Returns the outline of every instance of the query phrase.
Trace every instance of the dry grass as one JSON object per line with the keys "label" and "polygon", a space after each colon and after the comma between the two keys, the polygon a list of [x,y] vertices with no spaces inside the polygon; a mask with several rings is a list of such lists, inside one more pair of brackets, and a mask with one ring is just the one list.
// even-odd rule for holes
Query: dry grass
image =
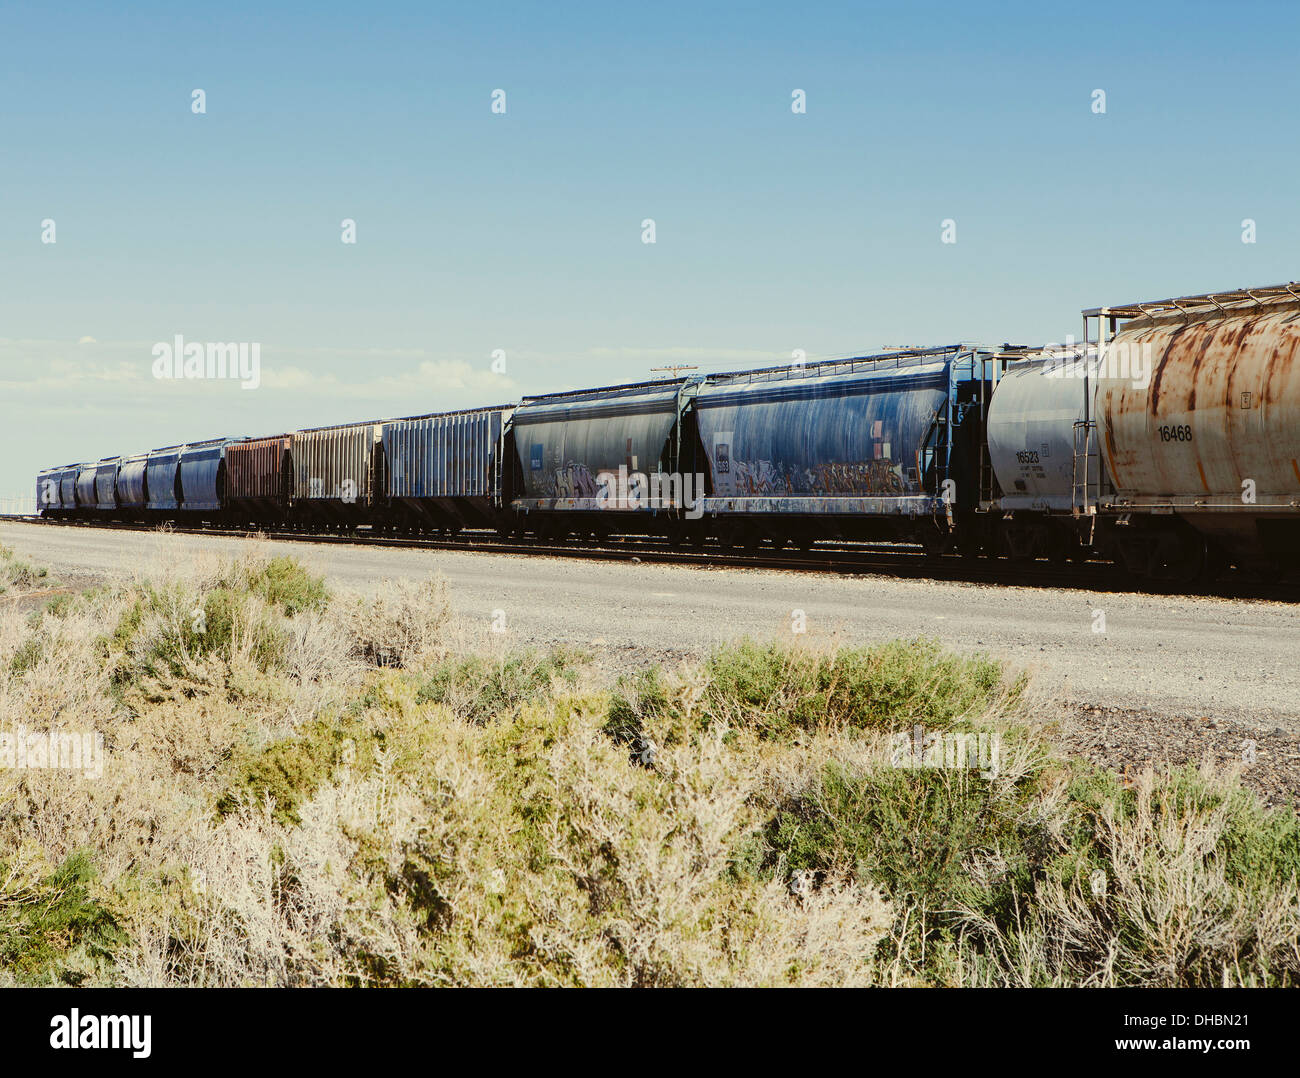
{"label": "dry grass", "polygon": [[0,595],[15,592],[19,593],[50,586],[52,582],[48,571],[45,567],[34,565],[19,558],[13,549],[0,544]]}
{"label": "dry grass", "polygon": [[[164,985],[454,985],[1295,984],[1300,974],[1299,828],[1294,815],[1262,812],[1228,772],[1145,773],[1134,787],[1054,757],[1024,689],[987,660],[959,660],[922,641],[863,652],[731,646],[706,663],[635,678],[612,693],[590,683],[581,654],[516,654],[475,641],[451,618],[443,582],[382,586],[374,596],[327,595],[316,579],[254,542],[236,563],[202,559],[143,568],[132,582],[57,602],[33,616],[0,607],[0,730],[88,729],[102,734],[108,761],[99,779],[59,771],[0,769],[0,983]],[[1004,747],[996,774],[896,767],[894,734],[919,722],[938,730],[999,729]]]}

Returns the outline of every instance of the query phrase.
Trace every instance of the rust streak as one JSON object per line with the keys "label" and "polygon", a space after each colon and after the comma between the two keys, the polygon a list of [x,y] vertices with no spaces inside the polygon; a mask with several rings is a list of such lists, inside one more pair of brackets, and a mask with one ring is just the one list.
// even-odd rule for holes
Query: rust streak
{"label": "rust streak", "polygon": [[[1279,341],[1265,367],[1263,394],[1264,399],[1269,405],[1278,403],[1282,400],[1285,375],[1296,367],[1297,351],[1300,346],[1300,334],[1291,331],[1289,342],[1284,339]],[[1284,354],[1284,348],[1289,343],[1289,350]]]}
{"label": "rust streak", "polygon": [[1204,489],[1208,493],[1210,490],[1202,463],[1198,458],[1197,463],[1197,467],[1201,482]]}
{"label": "rust streak", "polygon": [[1112,430],[1108,423],[1105,433],[1105,440],[1108,451],[1109,465],[1112,482],[1119,486],[1119,480],[1117,477],[1115,444]]}
{"label": "rust streak", "polygon": [[[1182,337],[1187,331],[1187,327],[1179,327],[1170,334],[1165,344],[1152,381],[1149,402],[1150,411],[1152,415],[1158,415],[1162,384],[1166,366],[1174,350],[1178,345]],[[1134,343],[1140,346],[1145,341],[1145,337],[1139,337]]]}
{"label": "rust streak", "polygon": [[1189,413],[1195,411],[1196,405],[1198,376],[1202,365],[1211,347],[1215,343],[1216,333],[1212,330],[1204,335],[1204,339],[1196,353],[1189,379],[1189,390],[1186,408]]}

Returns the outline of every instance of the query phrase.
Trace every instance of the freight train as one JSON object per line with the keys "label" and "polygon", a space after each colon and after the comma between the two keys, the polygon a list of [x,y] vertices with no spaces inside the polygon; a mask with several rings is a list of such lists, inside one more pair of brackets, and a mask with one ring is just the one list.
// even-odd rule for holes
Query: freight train
{"label": "freight train", "polygon": [[1300,284],[1090,309],[1079,346],[1038,348],[955,345],[752,371],[689,377],[530,397],[513,404],[288,432],[271,437],[209,440],[45,470],[36,481],[40,513],[55,520],[140,522],[448,535],[471,529],[556,543],[571,537],[659,536],[681,545],[808,547],[825,540],[880,540],[919,544],[929,553],[1021,559],[1110,559],[1143,577],[1189,582],[1233,566],[1276,577],[1300,562]]}

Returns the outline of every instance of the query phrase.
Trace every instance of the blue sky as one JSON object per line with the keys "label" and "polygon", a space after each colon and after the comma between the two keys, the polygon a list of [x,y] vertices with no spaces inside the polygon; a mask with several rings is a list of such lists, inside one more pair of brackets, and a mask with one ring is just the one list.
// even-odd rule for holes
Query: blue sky
{"label": "blue sky", "polygon": [[[1300,11],[1291,4],[1040,4],[1002,4],[316,5],[265,10],[262,5],[62,5],[5,3],[0,18],[0,495],[26,491],[36,467],[193,439],[507,401],[525,393],[638,379],[670,361],[718,370],[871,351],[893,344],[1058,340],[1078,331],[1081,307],[1299,278],[1296,120]],[[187,340],[260,342],[265,375],[262,389],[153,380],[151,346],[182,333]],[[340,243],[342,219],[357,221],[357,244]],[[941,244],[941,221],[956,220],[957,243]],[[791,113],[792,90],[807,92],[807,114]],[[1256,220],[1257,243],[1241,243],[1243,218]],[[192,89],[205,90],[207,114],[191,113]],[[491,372],[493,350],[506,350],[506,377]],[[655,219],[656,244],[641,243],[642,219]],[[40,242],[44,219],[56,221],[57,244]],[[490,111],[495,88],[506,90],[506,114]],[[1106,91],[1106,114],[1090,108],[1096,88]]]}

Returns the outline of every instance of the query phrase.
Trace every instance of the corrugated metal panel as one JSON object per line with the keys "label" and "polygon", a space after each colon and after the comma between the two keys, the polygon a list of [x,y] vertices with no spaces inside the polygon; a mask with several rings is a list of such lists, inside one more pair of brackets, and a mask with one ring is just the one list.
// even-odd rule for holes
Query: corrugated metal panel
{"label": "corrugated metal panel", "polygon": [[[1222,512],[1257,513],[1263,508],[1288,509],[1300,501],[1300,305],[1289,303],[1268,308],[1186,314],[1130,321],[1108,346],[1097,398],[1098,432],[1119,500],[1138,505],[1173,505],[1190,510],[1215,508]],[[1252,481],[1254,500],[1243,499],[1243,483]]]}
{"label": "corrugated metal panel", "polygon": [[98,500],[96,489],[96,481],[98,468],[97,464],[92,463],[81,466],[77,475],[75,487],[75,497],[77,506],[85,508],[93,508],[97,506]]}
{"label": "corrugated metal panel", "polygon": [[103,511],[111,511],[117,509],[116,490],[116,484],[118,472],[121,462],[121,458],[111,458],[100,462],[96,468],[95,493],[97,508]]}
{"label": "corrugated metal panel", "polygon": [[601,472],[617,472],[621,466],[631,471],[657,471],[669,450],[668,437],[678,418],[682,382],[666,382],[526,399],[513,414],[516,449],[524,476],[524,494],[531,499],[572,499],[576,502],[563,508],[591,508],[599,489],[597,478]]}
{"label": "corrugated metal panel", "polygon": [[230,444],[226,450],[227,497],[232,500],[278,500],[285,492],[285,459],[290,450],[292,442],[290,435],[272,437]]}
{"label": "corrugated metal panel", "polygon": [[155,451],[149,455],[147,466],[147,481],[148,509],[158,511],[174,511],[180,508],[177,492],[179,474],[179,460],[182,447],[177,446]]}
{"label": "corrugated metal panel", "polygon": [[410,418],[384,423],[382,433],[386,470],[386,495],[393,499],[416,499],[490,497],[500,497],[500,453],[502,445],[502,433],[509,409],[495,408]]}
{"label": "corrugated metal panel", "polygon": [[298,502],[337,502],[342,504],[367,506],[372,503],[374,494],[375,447],[381,440],[382,425],[370,422],[296,432],[292,436],[294,476],[294,499]]}
{"label": "corrugated metal panel", "polygon": [[[988,457],[1002,490],[1001,508],[1068,511],[1074,507],[1075,461],[1075,423],[1085,421],[1089,414],[1086,393],[1095,393],[1097,361],[1060,357],[1010,364],[1002,374],[993,395],[987,418]],[[1090,474],[1095,475],[1095,459]]]}
{"label": "corrugated metal panel", "polygon": [[872,363],[857,371],[850,367],[842,373],[802,375],[795,369],[761,378],[739,375],[711,381],[700,389],[695,403],[699,433],[710,466],[715,499],[735,499],[808,497],[812,512],[836,512],[836,499],[905,498],[924,494],[918,453],[949,398],[953,355],[889,364]]}
{"label": "corrugated metal panel", "polygon": [[187,512],[209,512],[223,509],[222,491],[224,454],[228,442],[218,442],[183,447],[180,457],[180,483],[182,495],[182,509]]}
{"label": "corrugated metal panel", "polygon": [[124,508],[144,508],[147,502],[146,495],[146,476],[148,455],[141,455],[122,462],[117,481],[117,489],[119,504]]}

